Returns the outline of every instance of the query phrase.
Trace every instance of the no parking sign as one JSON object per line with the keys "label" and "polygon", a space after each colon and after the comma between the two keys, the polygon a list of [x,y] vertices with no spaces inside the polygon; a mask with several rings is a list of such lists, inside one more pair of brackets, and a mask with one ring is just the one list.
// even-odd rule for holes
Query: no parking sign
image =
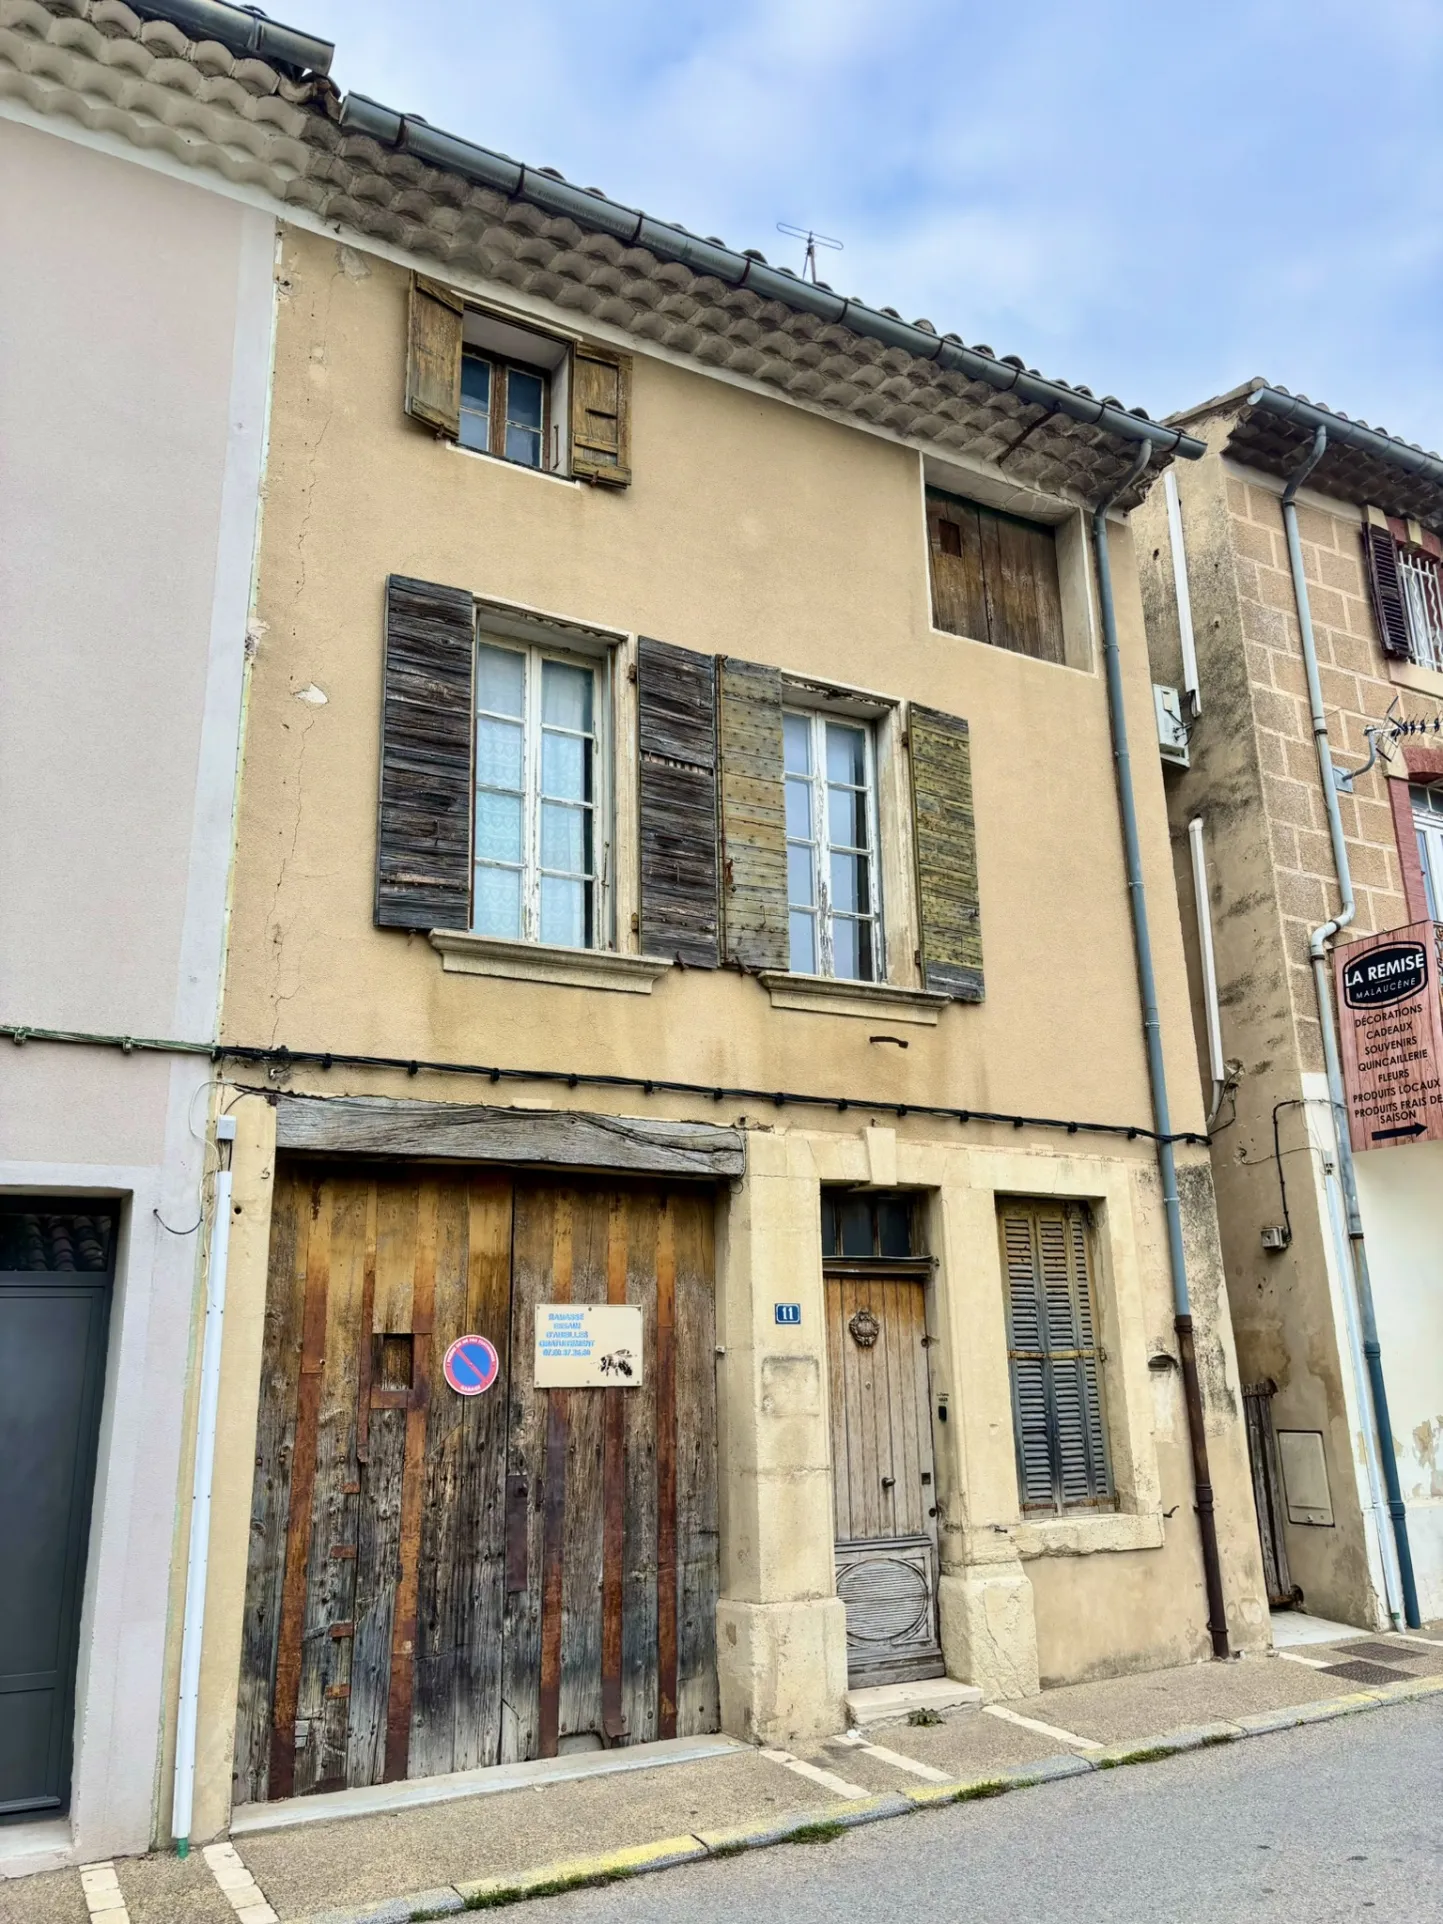
{"label": "no parking sign", "polygon": [[469,1334],[458,1338],[447,1348],[443,1361],[443,1376],[454,1392],[464,1397],[476,1396],[490,1389],[499,1375],[499,1355],[493,1344],[484,1336]]}

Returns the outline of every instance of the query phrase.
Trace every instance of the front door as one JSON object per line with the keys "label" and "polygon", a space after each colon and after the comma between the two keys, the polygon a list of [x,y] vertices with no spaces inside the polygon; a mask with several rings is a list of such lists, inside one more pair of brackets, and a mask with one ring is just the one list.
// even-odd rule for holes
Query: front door
{"label": "front door", "polygon": [[924,1282],[916,1277],[850,1273],[826,1275],[837,1576],[837,1592],[846,1605],[849,1681],[855,1686],[943,1676],[945,1670],[938,1641],[936,1604],[937,1502],[932,1446]]}
{"label": "front door", "polygon": [[103,1204],[0,1201],[0,1577],[0,1818],[67,1809],[79,1626],[101,1403],[115,1238],[115,1215]]}
{"label": "front door", "polygon": [[[383,1174],[294,1164],[277,1171],[235,1773],[237,1803],[715,1730],[718,1718],[714,1641],[717,1549],[711,1194],[440,1170]],[[537,1307],[610,1303],[641,1308],[643,1354],[634,1387],[537,1389],[533,1376]],[[446,1350],[462,1335],[484,1336],[497,1352],[496,1380],[482,1393],[464,1398],[444,1378]]]}

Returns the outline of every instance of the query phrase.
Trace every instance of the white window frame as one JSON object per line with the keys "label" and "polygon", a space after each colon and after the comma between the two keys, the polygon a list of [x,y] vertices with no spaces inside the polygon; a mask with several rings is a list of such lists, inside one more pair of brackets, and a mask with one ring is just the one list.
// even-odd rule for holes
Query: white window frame
{"label": "white window frame", "polygon": [[593,754],[592,810],[592,941],[570,952],[587,953],[611,949],[612,774],[608,724],[613,704],[611,654],[600,658],[484,630],[476,633],[475,650],[488,647],[523,658],[522,733],[523,748],[522,793],[521,931],[514,937],[495,937],[476,926],[476,872],[483,860],[477,852],[477,820],[482,787],[475,741],[479,721],[486,716],[513,723],[517,719],[481,708],[479,672],[473,673],[472,730],[472,804],[470,824],[471,932],[491,940],[513,940],[541,947],[541,834],[542,666],[547,660],[590,673],[592,680],[591,738]]}
{"label": "white window frame", "polygon": [[[783,725],[789,717],[806,721],[810,732],[812,838],[806,844],[787,834],[789,973],[807,973],[790,967],[790,851],[795,846],[811,846],[818,975],[828,980],[887,982],[886,937],[882,897],[880,820],[875,725],[869,720],[820,708],[803,707],[793,702],[783,708]],[[833,930],[834,911],[831,904],[829,815],[827,810],[826,729],[829,724],[856,730],[863,735],[869,846],[867,852],[868,910],[872,933],[872,974],[868,977],[838,977],[835,973]],[[784,783],[800,778],[786,773],[784,756]]]}
{"label": "white window frame", "polygon": [[1443,565],[1431,555],[1400,544],[1397,550],[1399,574],[1406,616],[1411,658],[1415,665],[1443,671]]}
{"label": "white window frame", "polygon": [[1443,790],[1413,784],[1410,789],[1413,818],[1430,919],[1443,922]]}

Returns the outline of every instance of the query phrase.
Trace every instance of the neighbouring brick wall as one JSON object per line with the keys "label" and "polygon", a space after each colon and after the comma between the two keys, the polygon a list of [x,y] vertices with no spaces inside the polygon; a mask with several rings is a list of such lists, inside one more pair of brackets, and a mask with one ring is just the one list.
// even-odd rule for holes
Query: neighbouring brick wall
{"label": "neighbouring brick wall", "polygon": [[[1234,572],[1269,840],[1273,860],[1302,1069],[1321,1069],[1322,1063],[1308,953],[1309,932],[1336,911],[1338,897],[1308,707],[1299,631],[1278,491],[1227,466],[1225,486]],[[1333,758],[1341,766],[1358,767],[1367,757],[1366,723],[1382,720],[1396,697],[1397,715],[1430,720],[1443,711],[1443,700],[1395,683],[1381,648],[1364,575],[1359,516],[1343,505],[1336,512],[1300,502],[1297,514]],[[1357,901],[1356,932],[1362,936],[1410,919],[1386,772],[1381,765],[1359,780],[1355,795],[1339,797]],[[1394,748],[1392,768],[1398,778],[1406,775],[1402,753]]]}

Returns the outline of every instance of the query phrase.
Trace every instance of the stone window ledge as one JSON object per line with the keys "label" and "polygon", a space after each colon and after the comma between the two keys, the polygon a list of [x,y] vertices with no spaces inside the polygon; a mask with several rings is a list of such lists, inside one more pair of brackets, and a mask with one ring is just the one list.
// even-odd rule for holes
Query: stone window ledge
{"label": "stone window ledge", "polygon": [[1396,685],[1437,698],[1443,696],[1443,673],[1417,663],[1389,657],[1386,663],[1388,677]]}
{"label": "stone window ledge", "polygon": [[1097,1514],[1024,1519],[1011,1531],[1019,1556],[1024,1560],[1046,1556],[1075,1556],[1103,1552],[1127,1552],[1162,1548],[1164,1540],[1164,1525],[1161,1513],[1127,1514],[1111,1512]]}
{"label": "stone window ledge", "polygon": [[934,1027],[950,998],[940,993],[904,988],[888,984],[842,980],[777,971],[761,971],[758,976],[775,1008]]}
{"label": "stone window ledge", "polygon": [[650,995],[654,982],[671,970],[671,961],[661,958],[520,942],[446,929],[431,930],[429,940],[440,955],[443,971],[588,989]]}

